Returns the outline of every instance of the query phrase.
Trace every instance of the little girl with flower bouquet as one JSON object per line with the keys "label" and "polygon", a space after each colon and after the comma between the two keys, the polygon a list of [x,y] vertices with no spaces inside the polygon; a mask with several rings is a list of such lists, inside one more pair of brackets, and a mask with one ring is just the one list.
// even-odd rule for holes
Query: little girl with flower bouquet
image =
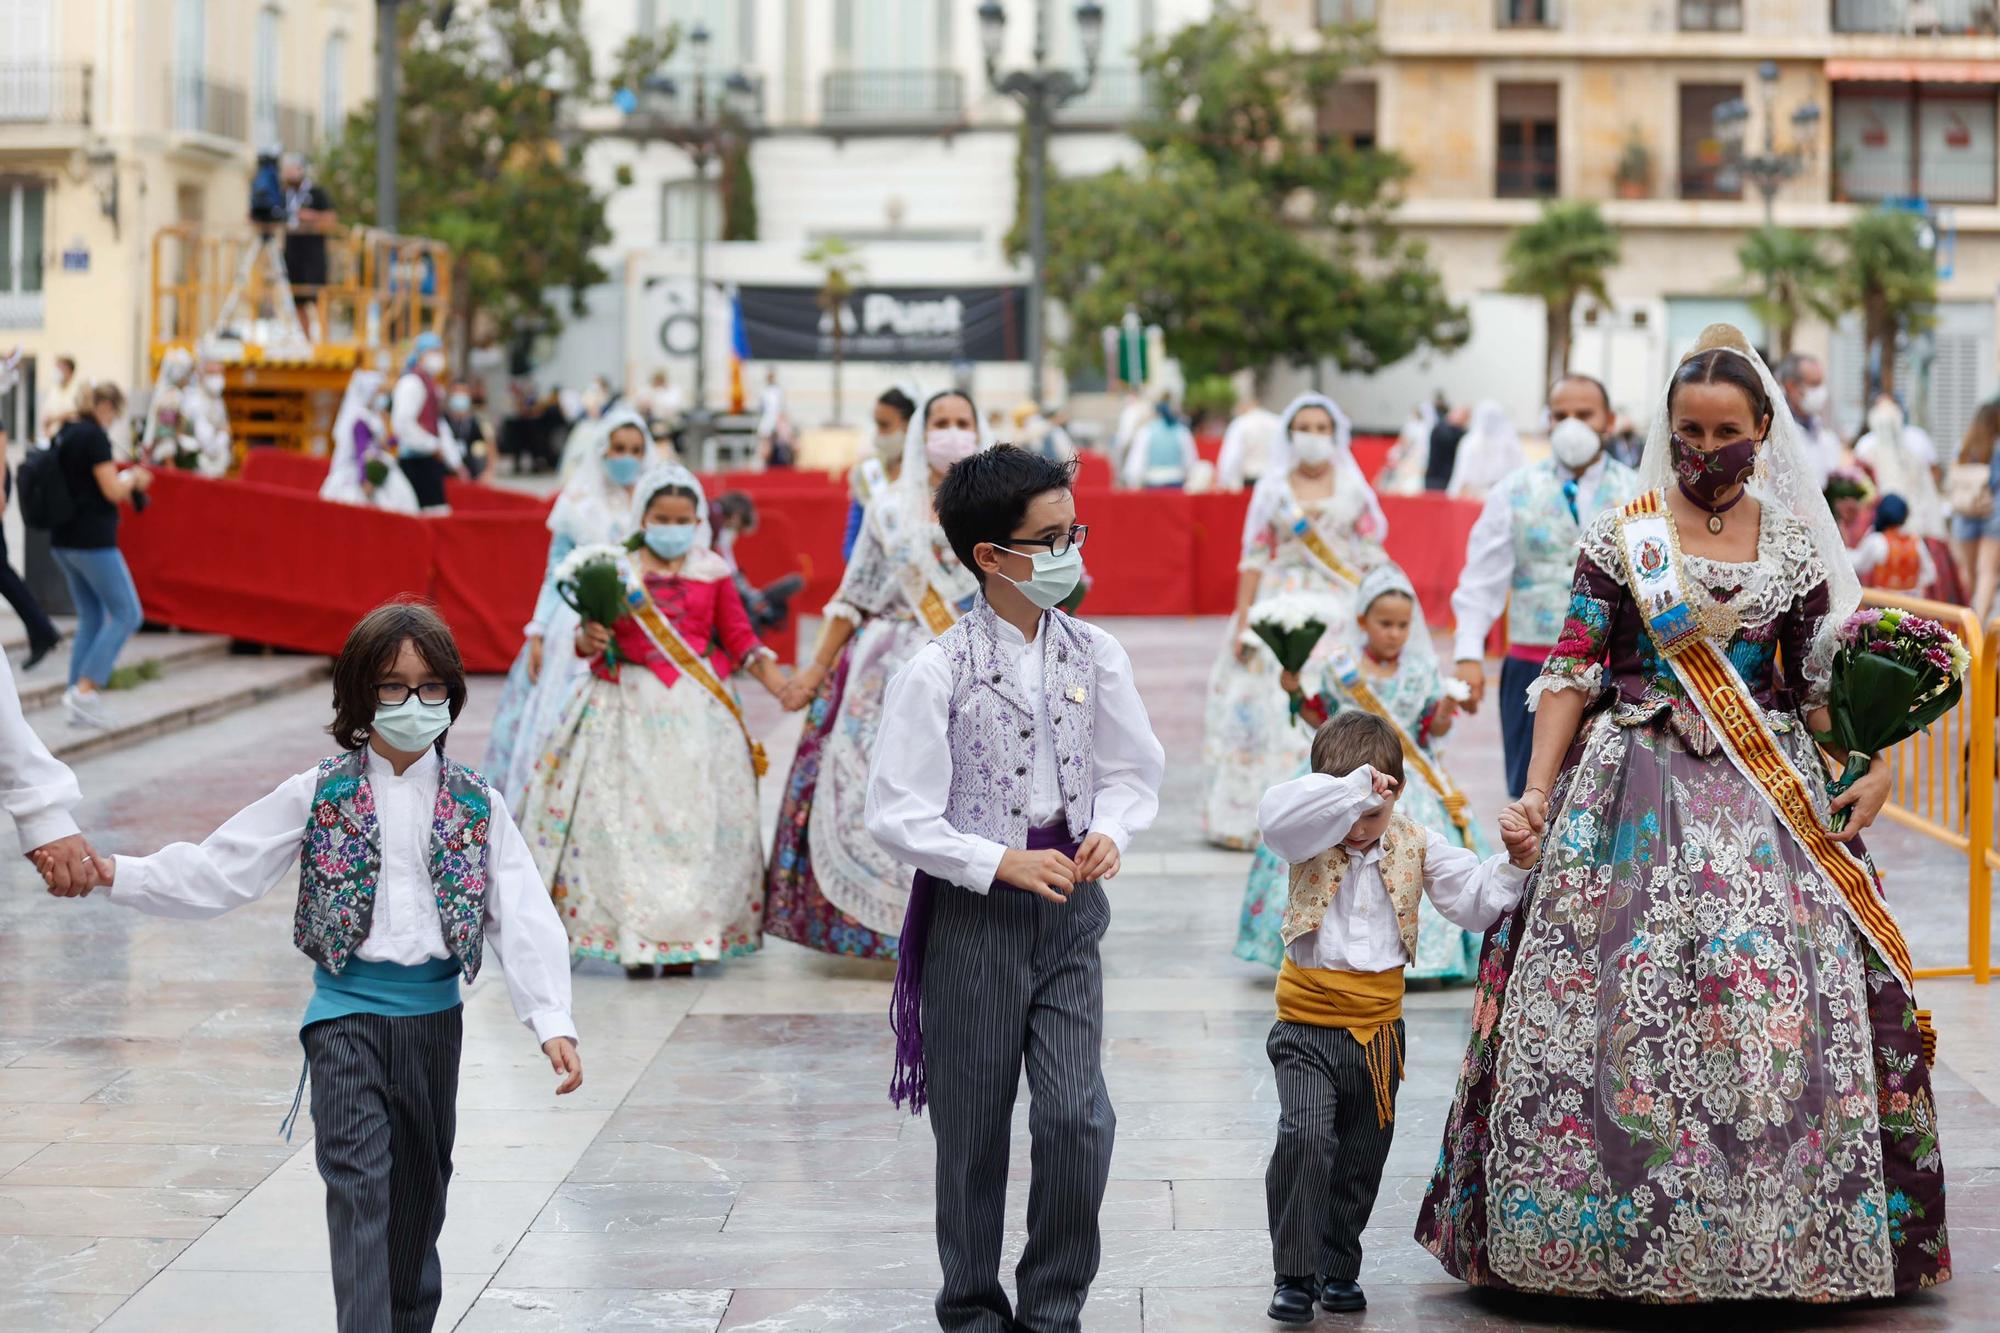
{"label": "little girl with flower bouquet", "polygon": [[[1355,602],[1360,611],[1346,641],[1330,655],[1310,693],[1289,668],[1280,675],[1280,685],[1292,694],[1297,722],[1309,735],[1335,713],[1359,709],[1382,717],[1403,738],[1409,774],[1398,803],[1405,816],[1484,858],[1491,851],[1464,798],[1444,767],[1441,748],[1467,687],[1443,671],[1430,640],[1413,587],[1399,567],[1384,564],[1363,577]],[[1285,956],[1279,927],[1289,892],[1289,867],[1261,840],[1248,876],[1235,955],[1276,968]],[[1418,950],[1407,975],[1450,983],[1476,976],[1479,936],[1450,924],[1426,902],[1421,909]],[[1248,617],[1259,635],[1280,637],[1271,647],[1285,665],[1289,656],[1303,662],[1312,650],[1313,627],[1283,605],[1259,604]]]}

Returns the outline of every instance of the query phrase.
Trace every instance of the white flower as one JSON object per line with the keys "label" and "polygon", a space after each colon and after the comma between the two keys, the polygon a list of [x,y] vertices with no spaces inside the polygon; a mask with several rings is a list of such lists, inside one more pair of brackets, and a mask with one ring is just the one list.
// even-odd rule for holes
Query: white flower
{"label": "white flower", "polygon": [[1465,703],[1471,699],[1471,689],[1468,683],[1454,676],[1450,676],[1443,679],[1443,692],[1445,697],[1456,703]]}
{"label": "white flower", "polygon": [[625,551],[616,545],[601,544],[579,545],[558,565],[555,576],[558,581],[570,581],[587,566],[601,563],[610,564],[624,572]]}
{"label": "white flower", "polygon": [[1323,629],[1327,626],[1327,616],[1324,604],[1319,598],[1287,592],[1256,602],[1248,612],[1247,623],[1272,627],[1288,633],[1316,623]]}

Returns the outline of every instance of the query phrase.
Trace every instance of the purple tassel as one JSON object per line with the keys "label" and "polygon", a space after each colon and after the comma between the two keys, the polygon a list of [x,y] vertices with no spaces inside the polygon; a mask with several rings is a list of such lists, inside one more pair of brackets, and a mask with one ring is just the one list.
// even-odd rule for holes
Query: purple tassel
{"label": "purple tassel", "polygon": [[923,1114],[927,1101],[921,1010],[924,955],[929,933],[933,880],[920,870],[914,876],[898,949],[898,962],[892,994],[890,1024],[896,1039],[895,1066],[890,1089],[892,1104],[906,1107],[913,1116]]}

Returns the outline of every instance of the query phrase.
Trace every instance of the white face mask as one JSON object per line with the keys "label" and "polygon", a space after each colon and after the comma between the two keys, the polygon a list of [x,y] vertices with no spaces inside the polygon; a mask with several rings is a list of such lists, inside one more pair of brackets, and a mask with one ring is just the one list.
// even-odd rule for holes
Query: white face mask
{"label": "white face mask", "polygon": [[974,430],[954,428],[933,428],[927,431],[925,442],[926,457],[931,467],[940,471],[948,470],[953,464],[976,453],[979,448],[979,437]]}
{"label": "white face mask", "polygon": [[204,377],[202,383],[207,392],[214,396],[221,396],[225,389],[225,378],[221,375],[209,375]]}
{"label": "white face mask", "polygon": [[1823,383],[1806,389],[1801,396],[1801,404],[1807,414],[1816,417],[1822,415],[1826,410],[1829,399],[1829,391],[1826,385]]}
{"label": "white face mask", "polygon": [[1602,440],[1595,430],[1577,418],[1568,418],[1558,423],[1551,433],[1549,441],[1552,454],[1560,465],[1573,472],[1581,472],[1602,450]]}
{"label": "white face mask", "polygon": [[1295,462],[1316,467],[1324,464],[1332,459],[1336,450],[1335,437],[1328,435],[1292,430],[1289,435],[1290,448]]}
{"label": "white face mask", "polygon": [[430,351],[425,354],[421,363],[424,370],[434,377],[443,373],[447,365],[445,353],[439,351]]}

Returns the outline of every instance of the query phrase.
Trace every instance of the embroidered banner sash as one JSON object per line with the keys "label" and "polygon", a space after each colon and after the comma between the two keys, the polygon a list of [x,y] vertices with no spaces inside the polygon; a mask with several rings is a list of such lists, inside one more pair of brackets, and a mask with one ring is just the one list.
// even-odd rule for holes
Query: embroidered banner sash
{"label": "embroidered banner sash", "polygon": [[1310,555],[1338,580],[1357,588],[1362,575],[1337,555],[1300,506],[1288,488],[1283,493],[1276,522],[1281,526],[1288,528]]}
{"label": "embroidered banner sash", "polygon": [[898,581],[899,588],[917,619],[935,636],[942,634],[956,623],[958,616],[954,600],[936,585],[937,563],[927,550],[928,543],[920,540],[921,535],[910,531],[911,525],[897,494],[885,486],[875,492],[879,498],[867,504],[867,512],[885,552],[902,560]]}
{"label": "embroidered banner sash", "polygon": [[[1903,985],[1913,995],[1912,960],[1905,939],[1881,897],[1877,880],[1867,865],[1831,836],[1816,814],[1808,781],[1788,758],[1730,659],[1702,632],[1683,595],[1678,543],[1659,492],[1650,492],[1621,510],[1621,531],[1628,575],[1649,633],[1735,766],[1760,792],[1806,852],[1841,893],[1850,917]],[[1918,1011],[1918,1023],[1928,1057],[1935,1043],[1927,1011]]]}
{"label": "embroidered banner sash", "polygon": [[1472,821],[1469,812],[1469,801],[1441,766],[1434,764],[1402,724],[1379,699],[1351,657],[1342,652],[1330,664],[1342,688],[1358,706],[1386,722],[1396,733],[1406,761],[1438,794],[1450,820],[1459,832],[1462,846],[1471,847]]}
{"label": "embroidered banner sash", "polygon": [[768,759],[763,747],[749,732],[745,718],[733,695],[716,675],[707,660],[690,646],[670,619],[663,615],[643,588],[634,586],[627,595],[632,614],[648,638],[679,671],[693,679],[724,705],[737,724],[749,752],[755,775],[761,779],[768,771]]}

